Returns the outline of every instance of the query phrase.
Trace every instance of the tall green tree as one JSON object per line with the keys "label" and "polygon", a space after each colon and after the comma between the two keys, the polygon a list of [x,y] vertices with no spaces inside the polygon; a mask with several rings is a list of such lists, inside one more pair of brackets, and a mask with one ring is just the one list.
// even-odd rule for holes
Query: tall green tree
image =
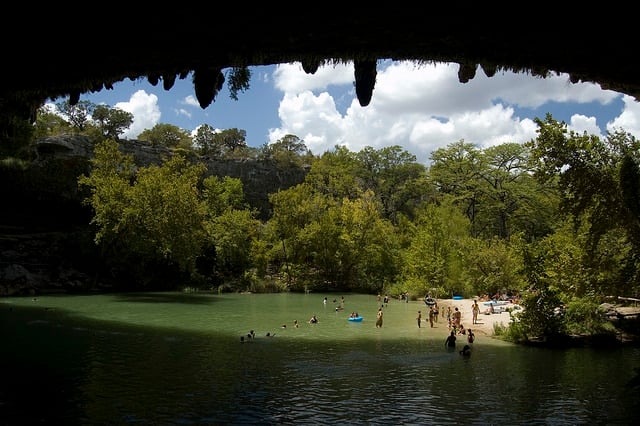
{"label": "tall green tree", "polygon": [[207,235],[204,228],[204,221],[206,209],[200,198],[198,184],[204,171],[204,165],[187,163],[182,156],[174,156],[162,165],[145,168],[134,168],[132,157],[120,153],[117,141],[107,140],[96,145],[91,174],[79,177],[79,184],[89,190],[90,194],[85,201],[95,212],[92,223],[96,228],[96,242],[118,258],[112,257],[120,270],[130,270],[140,283],[169,281],[170,273],[181,273],[190,276],[196,272],[196,260],[200,254]]}
{"label": "tall green tree", "polygon": [[[544,182],[556,178],[562,195],[561,210],[568,214],[574,221],[576,229],[580,227],[586,227],[585,262],[602,260],[596,253],[603,254],[601,242],[610,233],[616,234],[621,230],[629,241],[634,241],[638,224],[637,216],[632,213],[634,187],[640,185],[636,180],[633,162],[624,161],[624,157],[637,155],[639,144],[635,138],[621,131],[609,134],[605,140],[593,135],[579,134],[568,130],[565,123],[554,120],[548,113],[544,120],[536,119],[538,126],[538,137],[528,143],[533,160],[537,162],[535,177]],[[636,292],[640,287],[639,283],[640,251],[635,247],[624,263],[620,265],[620,271],[625,271],[624,285],[620,286],[613,282],[603,286],[617,289],[626,293]]]}
{"label": "tall green tree", "polygon": [[517,239],[508,240],[496,237],[492,239],[468,238],[461,251],[463,255],[463,278],[466,295],[493,295],[506,293],[510,294],[522,292],[526,288],[527,284],[523,276],[523,266]]}
{"label": "tall green tree", "polygon": [[89,101],[85,100],[80,101],[72,105],[69,100],[65,100],[56,104],[58,111],[65,117],[67,122],[71,125],[72,128],[78,132],[84,131],[89,123],[92,116],[97,105],[96,105]]}
{"label": "tall green tree", "polygon": [[344,198],[357,199],[364,190],[364,183],[360,177],[362,165],[358,160],[355,154],[343,146],[335,146],[332,151],[328,151],[313,161],[311,168],[304,181],[316,192],[324,194],[336,200],[340,200]]}
{"label": "tall green tree", "polygon": [[235,152],[239,152],[246,148],[246,130],[234,128],[223,130],[214,134],[214,143],[213,141],[214,151],[219,152],[225,157],[232,157]]}
{"label": "tall green tree", "polygon": [[379,203],[371,191],[366,191],[361,198],[354,200],[345,199],[340,203],[330,207],[315,221],[311,223],[302,230],[299,236],[305,243],[307,254],[307,264],[317,272],[318,281],[325,284],[327,290],[336,289],[366,291],[381,291],[385,283],[390,281],[397,273],[395,256],[397,252],[392,224],[382,218]]}
{"label": "tall green tree", "polygon": [[119,108],[114,108],[104,105],[97,105],[93,110],[92,117],[103,137],[110,139],[118,140],[119,136],[130,127],[133,122],[133,114],[130,113]]}
{"label": "tall green tree", "polygon": [[484,158],[480,150],[473,144],[461,140],[445,147],[433,151],[431,157],[432,162],[429,171],[430,179],[441,194],[450,194],[453,198],[454,202],[469,219],[471,226],[470,233],[474,236],[479,236],[482,231],[482,223],[478,221],[483,190],[482,174],[485,169]]}
{"label": "tall green tree", "polygon": [[301,167],[308,162],[311,154],[303,141],[294,135],[288,134],[277,141],[270,144],[265,144],[261,150],[261,158],[274,161],[280,166],[285,167]]}
{"label": "tall green tree", "polygon": [[140,133],[138,139],[147,142],[153,146],[163,146],[171,148],[175,148],[180,147],[189,150],[192,146],[192,139],[189,133],[185,130],[170,124],[160,123],[155,125],[152,129],[147,129]]}
{"label": "tall green tree", "polygon": [[328,196],[314,191],[312,187],[305,182],[290,188],[271,194],[269,198],[273,208],[273,213],[267,224],[267,228],[265,232],[265,238],[271,241],[271,259],[278,272],[283,276],[290,289],[301,289],[310,283],[304,281],[309,274],[305,263],[308,257],[308,252],[303,234],[308,226],[318,221],[335,202]]}
{"label": "tall green tree", "polygon": [[222,154],[221,147],[216,144],[216,137],[215,139],[216,131],[209,124],[204,124],[199,126],[193,139],[193,143],[194,145],[201,155],[210,155],[215,157],[219,157]]}
{"label": "tall green tree", "polygon": [[376,150],[370,147],[366,147],[355,155],[360,164],[359,175],[363,181],[364,189],[372,189],[382,204],[384,216],[396,224],[399,212],[412,217],[415,208],[429,199],[429,195],[433,193],[426,179],[426,168],[421,164],[417,163],[415,155],[411,154],[400,146],[396,145]]}
{"label": "tall green tree", "polygon": [[464,285],[461,279],[462,274],[461,263],[461,252],[469,233],[469,220],[451,202],[446,200],[441,205],[427,204],[418,212],[416,220],[414,234],[409,246],[403,252],[402,268],[400,280],[404,286],[403,290],[415,295],[425,295],[433,288],[437,288],[441,294],[463,293]]}

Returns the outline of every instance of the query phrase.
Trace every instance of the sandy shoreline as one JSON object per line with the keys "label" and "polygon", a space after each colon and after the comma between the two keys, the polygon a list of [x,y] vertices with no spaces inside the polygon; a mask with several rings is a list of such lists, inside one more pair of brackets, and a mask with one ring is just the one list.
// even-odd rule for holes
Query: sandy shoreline
{"label": "sandy shoreline", "polygon": [[[473,299],[462,299],[458,300],[450,299],[437,299],[440,314],[436,325],[438,329],[443,330],[443,333],[448,334],[449,331],[447,327],[446,316],[442,317],[442,312],[445,312],[450,305],[452,311],[457,307],[461,313],[461,324],[466,328],[471,328],[477,336],[491,336],[494,332],[494,324],[503,324],[507,326],[510,320],[510,316],[508,312],[489,314],[483,313],[487,308],[483,302],[479,301],[480,309],[480,313],[478,316],[478,322],[474,325],[472,321],[472,311]],[[423,322],[429,325],[428,315],[423,315]]]}

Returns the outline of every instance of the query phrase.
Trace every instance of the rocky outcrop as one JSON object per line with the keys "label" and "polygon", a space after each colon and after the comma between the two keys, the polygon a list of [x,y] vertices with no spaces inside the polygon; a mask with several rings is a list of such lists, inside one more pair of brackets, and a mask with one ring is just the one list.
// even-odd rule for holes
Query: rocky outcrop
{"label": "rocky outcrop", "polygon": [[[304,181],[309,168],[279,167],[275,162],[250,159],[222,159],[207,157],[195,157],[197,161],[203,162],[207,168],[206,176],[216,175],[220,177],[227,176],[240,179],[243,183],[246,200],[251,207],[257,209],[262,219],[266,219],[271,211],[268,200],[269,194],[294,186]],[[80,135],[66,135],[44,138],[38,141],[36,147],[37,153],[35,165],[41,167],[58,162],[75,162],[79,159],[88,161],[93,155],[93,145],[88,137]],[[163,146],[152,146],[144,142],[133,140],[122,140],[118,142],[123,153],[132,155],[136,164],[142,167],[161,164],[164,160],[174,155],[172,150]],[[77,176],[69,176],[70,180],[69,185],[74,187]]]}
{"label": "rocky outcrop", "polygon": [[244,186],[245,197],[250,205],[258,210],[262,219],[268,218],[271,213],[271,207],[268,199],[269,195],[279,190],[288,188],[303,182],[309,169],[303,168],[278,168],[275,163],[271,162],[251,160],[221,160],[209,159],[205,161],[208,175],[227,176],[240,179]]}

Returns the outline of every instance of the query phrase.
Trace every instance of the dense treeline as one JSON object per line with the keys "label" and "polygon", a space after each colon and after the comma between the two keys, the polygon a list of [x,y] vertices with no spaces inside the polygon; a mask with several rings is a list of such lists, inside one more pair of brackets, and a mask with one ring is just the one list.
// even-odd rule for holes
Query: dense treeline
{"label": "dense treeline", "polygon": [[[640,180],[638,140],[621,130],[603,138],[568,131],[566,124],[550,117],[537,120],[538,138],[523,144],[508,143],[483,149],[460,140],[433,152],[429,168],[417,162],[415,156],[398,146],[352,152],[341,146],[315,157],[296,136],[290,135],[276,143],[256,149],[245,147],[243,130],[216,131],[204,124],[194,137],[170,125],[160,125],[143,133],[140,139],[174,148],[176,155],[159,166],[135,167],[132,159],[118,151],[117,134],[128,120],[108,109],[101,112],[102,122],[90,125],[81,119],[72,129],[97,134],[91,172],[79,178],[80,187],[87,191],[86,204],[92,208],[95,239],[114,277],[155,288],[189,287],[255,291],[351,291],[422,297],[429,292],[436,295],[518,295],[524,308],[508,331],[515,340],[595,330],[604,326],[596,306],[610,296],[638,296],[640,287]],[[245,204],[242,183],[233,178],[204,177],[204,165],[193,160],[194,155],[268,157],[291,167],[310,167],[304,183],[270,195],[272,215],[263,221]],[[44,113],[36,133],[43,134],[71,124]]]}

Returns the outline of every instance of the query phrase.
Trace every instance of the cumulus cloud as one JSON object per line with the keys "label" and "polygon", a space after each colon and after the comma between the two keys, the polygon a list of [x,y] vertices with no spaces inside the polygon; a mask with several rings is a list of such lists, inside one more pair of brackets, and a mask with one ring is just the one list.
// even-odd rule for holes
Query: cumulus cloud
{"label": "cumulus cloud", "polygon": [[136,138],[140,133],[146,129],[150,129],[160,122],[161,114],[158,104],[158,98],[155,94],[150,94],[143,90],[137,90],[131,97],[129,101],[116,103],[114,107],[118,108],[131,113],[134,117],[133,124],[121,135],[125,138]]}
{"label": "cumulus cloud", "polygon": [[[366,107],[361,107],[354,95],[353,65],[324,66],[311,76],[305,73],[299,64],[278,65],[273,74],[275,87],[283,92],[278,112],[281,127],[269,130],[270,141],[274,141],[287,134],[294,134],[301,138],[314,153],[321,153],[340,144],[357,151],[368,145],[377,149],[391,145],[401,145],[417,156],[419,161],[428,163],[430,154],[433,150],[461,140],[483,147],[510,142],[523,143],[536,137],[536,126],[532,118],[516,116],[515,110],[524,108],[535,109],[551,103],[597,103],[606,106],[621,94],[603,89],[592,83],[571,84],[567,75],[555,74],[543,79],[523,73],[499,72],[489,79],[479,67],[474,78],[465,84],[458,81],[458,64],[418,64],[411,62],[380,62],[372,102]],[[637,102],[625,97],[626,112],[607,125],[638,129],[638,123],[634,119],[640,111]],[[595,118],[575,113],[567,124],[571,130],[601,135]],[[341,109],[336,99],[345,99],[345,91],[351,95],[350,101]]]}

